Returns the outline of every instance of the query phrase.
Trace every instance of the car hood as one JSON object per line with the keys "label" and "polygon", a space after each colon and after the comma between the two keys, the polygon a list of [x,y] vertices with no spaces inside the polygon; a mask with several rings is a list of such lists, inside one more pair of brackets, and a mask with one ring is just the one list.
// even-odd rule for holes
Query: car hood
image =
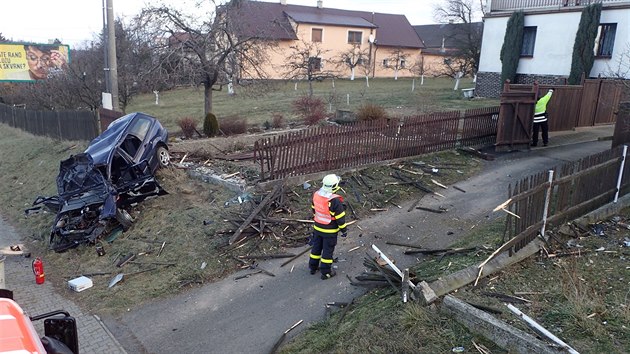
{"label": "car hood", "polygon": [[94,168],[93,159],[89,154],[84,153],[75,155],[60,162],[60,171],[57,180],[57,186],[59,198],[64,202],[76,195],[93,190],[107,193],[108,186],[104,177],[99,170]]}

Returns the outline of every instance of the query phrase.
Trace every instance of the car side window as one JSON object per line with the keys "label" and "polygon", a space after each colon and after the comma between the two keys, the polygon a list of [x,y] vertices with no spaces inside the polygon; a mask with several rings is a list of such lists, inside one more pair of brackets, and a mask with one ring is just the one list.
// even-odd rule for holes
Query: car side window
{"label": "car side window", "polygon": [[133,123],[128,132],[128,133],[133,135],[142,141],[144,140],[148,132],[152,122],[150,119],[144,118],[139,118]]}

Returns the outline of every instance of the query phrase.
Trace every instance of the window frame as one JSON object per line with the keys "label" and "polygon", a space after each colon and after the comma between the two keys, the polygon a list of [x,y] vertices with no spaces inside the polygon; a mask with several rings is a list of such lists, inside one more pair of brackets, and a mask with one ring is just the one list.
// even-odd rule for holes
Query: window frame
{"label": "window frame", "polygon": [[[523,39],[522,44],[520,50],[520,57],[530,58],[534,57],[537,33],[537,26],[524,26],[523,31]],[[531,36],[532,34],[533,32],[533,37],[531,41],[531,48],[531,52],[527,51],[526,53],[524,49],[530,49],[530,48],[525,48],[526,43],[525,39],[527,35]]]}
{"label": "window frame", "polygon": [[[617,23],[600,23],[598,26],[598,30],[597,35],[595,39],[595,45],[593,49],[595,58],[612,58],[616,36]],[[610,47],[609,54],[602,54],[607,47],[608,44]],[[608,28],[608,29],[604,34],[604,28]]]}
{"label": "window frame", "polygon": [[[314,27],[312,28],[311,29],[311,42],[318,43],[322,43],[323,41],[323,35],[324,29],[322,28]],[[320,35],[319,41],[315,41],[314,31],[319,31],[319,37]]]}
{"label": "window frame", "polygon": [[[347,43],[350,44],[362,44],[363,36],[363,31],[360,31],[348,30]],[[357,33],[359,36],[358,41],[356,41],[356,37]]]}
{"label": "window frame", "polygon": [[322,58],[318,57],[309,57],[308,61],[309,69],[310,72],[318,72],[322,70]]}

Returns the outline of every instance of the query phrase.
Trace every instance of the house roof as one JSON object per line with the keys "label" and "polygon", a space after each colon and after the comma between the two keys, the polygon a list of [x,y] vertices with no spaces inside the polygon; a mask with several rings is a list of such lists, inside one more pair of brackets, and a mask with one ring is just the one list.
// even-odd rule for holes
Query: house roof
{"label": "house roof", "polygon": [[483,26],[482,22],[477,22],[471,23],[438,24],[413,26],[414,30],[424,43],[425,48],[441,48],[444,40],[444,49],[457,48],[459,44],[466,41],[466,35],[468,31],[468,26],[473,26],[473,30],[481,33],[482,27]]}
{"label": "house roof", "polygon": [[423,48],[422,42],[404,15],[388,14],[314,7],[256,1],[243,1],[238,9],[232,13],[238,17],[237,21],[240,34],[264,38],[280,40],[298,39],[296,34],[291,25],[289,18],[298,23],[315,23],[319,24],[371,28],[377,28],[375,45],[414,48]]}
{"label": "house roof", "polygon": [[291,18],[296,22],[301,23],[306,23],[328,25],[347,26],[354,27],[377,28],[378,26],[360,17],[328,14],[317,13],[301,12],[285,11],[285,14]]}

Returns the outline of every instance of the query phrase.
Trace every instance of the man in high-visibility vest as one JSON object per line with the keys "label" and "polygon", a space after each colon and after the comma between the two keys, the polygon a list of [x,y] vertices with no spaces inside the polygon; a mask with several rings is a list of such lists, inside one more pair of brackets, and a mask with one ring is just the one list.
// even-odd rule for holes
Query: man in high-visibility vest
{"label": "man in high-visibility vest", "polygon": [[313,194],[312,202],[312,206],[314,218],[314,228],[311,240],[312,247],[309,260],[310,273],[315,274],[319,269],[321,273],[321,279],[325,280],[335,276],[336,272],[332,267],[334,250],[337,243],[337,235],[340,231],[342,237],[347,237],[347,232],[345,218],[345,208],[343,204],[343,197],[335,193],[340,189],[339,185],[341,178],[333,173],[324,177],[322,181],[322,186],[318,191]]}
{"label": "man in high-visibility vest", "polygon": [[536,103],[534,116],[533,123],[533,133],[532,146],[537,146],[538,142],[538,133],[542,128],[542,135],[543,145],[546,146],[548,145],[548,120],[546,112],[547,105],[553,94],[553,89],[550,89],[546,95],[541,97]]}

